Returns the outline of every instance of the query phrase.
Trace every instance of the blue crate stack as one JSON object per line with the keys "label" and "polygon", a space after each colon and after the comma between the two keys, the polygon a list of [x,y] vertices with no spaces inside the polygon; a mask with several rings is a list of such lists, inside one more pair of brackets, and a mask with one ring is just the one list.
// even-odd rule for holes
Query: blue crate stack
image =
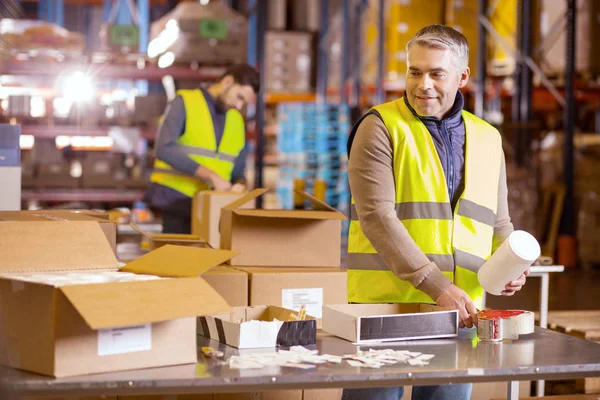
{"label": "blue crate stack", "polygon": [[[294,179],[304,179],[306,191],[313,194],[314,180],[322,180],[327,183],[326,198],[327,203],[349,216],[349,208],[350,196],[348,185],[346,144],[350,127],[350,111],[348,105],[327,103],[323,104],[292,102],[288,103],[280,103],[277,110],[279,165],[278,188],[278,195],[283,208],[289,209],[293,208],[294,192]],[[344,220],[343,229],[343,242],[345,247],[349,222]]]}

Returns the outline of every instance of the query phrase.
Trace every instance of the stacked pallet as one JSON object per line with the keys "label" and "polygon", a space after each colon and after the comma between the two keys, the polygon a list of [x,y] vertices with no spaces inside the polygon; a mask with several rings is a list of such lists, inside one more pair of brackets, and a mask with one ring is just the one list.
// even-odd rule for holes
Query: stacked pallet
{"label": "stacked pallet", "polygon": [[[548,328],[563,333],[583,339],[593,341],[600,344],[600,310],[582,310],[580,311],[554,311],[548,313]],[[600,378],[588,378],[575,381],[574,385],[576,393],[596,394],[600,394]],[[562,382],[562,387],[566,386],[564,381],[556,381],[558,385]],[[551,381],[546,384],[551,385],[556,384]]]}

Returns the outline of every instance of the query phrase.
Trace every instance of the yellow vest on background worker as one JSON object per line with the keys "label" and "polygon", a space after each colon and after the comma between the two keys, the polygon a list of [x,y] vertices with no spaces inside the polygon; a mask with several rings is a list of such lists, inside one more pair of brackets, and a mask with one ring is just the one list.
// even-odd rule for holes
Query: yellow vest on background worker
{"label": "yellow vest on background worker", "polygon": [[[418,246],[454,284],[465,291],[480,309],[484,290],[478,283],[477,272],[492,252],[492,241],[497,209],[498,185],[502,153],[501,138],[497,130],[484,121],[465,111],[462,112],[466,135],[465,164],[465,188],[453,212],[449,197],[445,174],[430,133],[420,119],[414,116],[402,98],[375,107],[391,136],[393,147],[397,216]],[[348,290],[349,302],[362,303],[394,303],[415,302],[434,303],[435,301],[407,281],[399,279],[385,264],[363,232],[353,205],[348,242]]]}
{"label": "yellow vest on background worker", "polygon": [[[223,135],[218,147],[211,115],[205,97],[200,89],[195,90],[180,90],[176,93],[182,96],[186,113],[185,131],[177,141],[178,145],[185,148],[190,158],[205,167],[212,170],[225,180],[230,181],[235,162],[245,145],[245,126],[242,114],[236,109],[227,110]],[[198,191],[211,189],[208,184],[198,179],[179,172],[163,161],[156,158],[154,165],[154,170],[151,176],[151,181],[178,191],[189,197],[193,197]]]}

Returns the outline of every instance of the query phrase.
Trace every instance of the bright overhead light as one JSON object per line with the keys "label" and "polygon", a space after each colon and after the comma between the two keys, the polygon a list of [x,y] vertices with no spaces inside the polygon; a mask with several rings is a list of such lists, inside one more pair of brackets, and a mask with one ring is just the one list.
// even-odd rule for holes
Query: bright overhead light
{"label": "bright overhead light", "polygon": [[210,1],[211,0],[200,0],[200,4],[204,5],[208,5]]}
{"label": "bright overhead light", "polygon": [[63,95],[67,100],[78,103],[83,103],[92,101],[95,97],[95,86],[92,77],[80,71],[75,71],[74,73],[62,77],[61,84]]}
{"label": "bright overhead light", "polygon": [[43,117],[46,113],[46,109],[45,102],[43,98],[38,96],[35,96],[31,98],[30,103],[30,115],[31,117],[36,118]]}
{"label": "bright overhead light", "polygon": [[168,52],[164,54],[158,59],[158,66],[161,68],[166,68],[170,66],[174,63],[175,57],[173,52]]}
{"label": "bright overhead light", "polygon": [[148,57],[153,58],[157,57],[161,52],[162,47],[161,42],[161,36],[157,37],[151,41],[150,42],[148,46],[148,52],[147,50]]}
{"label": "bright overhead light", "polygon": [[55,116],[63,118],[68,118],[71,107],[73,101],[60,97],[53,99],[53,107],[55,115]]}
{"label": "bright overhead light", "polygon": [[108,136],[74,136],[60,135],[55,138],[56,148],[61,149],[70,146],[76,150],[109,150],[113,147],[114,139]]}
{"label": "bright overhead light", "polygon": [[166,24],[166,29],[171,30],[169,29],[173,29],[178,30],[179,26],[178,27],[178,22],[174,19],[170,19]]}
{"label": "bright overhead light", "polygon": [[21,135],[19,139],[20,145],[20,149],[27,150],[29,150],[33,148],[35,143],[35,137],[32,135]]}

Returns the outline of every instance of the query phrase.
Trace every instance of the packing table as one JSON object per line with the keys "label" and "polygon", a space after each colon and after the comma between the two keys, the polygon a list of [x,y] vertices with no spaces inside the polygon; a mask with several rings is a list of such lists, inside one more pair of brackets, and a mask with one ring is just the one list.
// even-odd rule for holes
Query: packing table
{"label": "packing table", "polygon": [[[344,387],[361,388],[401,385],[429,385],[454,383],[508,381],[508,399],[518,398],[518,381],[544,379],[567,379],[600,376],[600,344],[537,327],[533,334],[521,336],[518,340],[499,343],[478,341],[475,330],[462,330],[456,338],[400,342],[359,347],[345,340],[319,332],[316,348],[323,354],[341,355],[354,354],[357,350],[386,349],[407,350],[435,355],[428,366],[414,366],[399,364],[372,369],[350,367],[344,360],[341,364],[322,364],[311,370],[283,367],[266,367],[262,369],[235,370],[211,360],[202,360],[197,364],[55,379],[0,366],[0,399],[10,399],[10,393],[34,396],[146,395],[265,391],[272,390]],[[225,358],[238,354],[238,350],[201,337],[198,345],[208,345],[225,352]],[[250,353],[277,351],[275,349],[243,350]]]}

